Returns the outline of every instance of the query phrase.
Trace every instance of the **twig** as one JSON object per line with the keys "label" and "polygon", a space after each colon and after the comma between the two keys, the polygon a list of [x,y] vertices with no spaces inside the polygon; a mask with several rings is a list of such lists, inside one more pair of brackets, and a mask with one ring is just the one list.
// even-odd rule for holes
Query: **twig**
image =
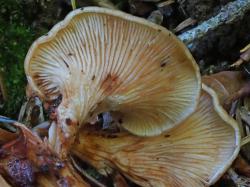
{"label": "twig", "polygon": [[189,48],[192,48],[193,44],[194,41],[204,36],[205,36],[208,31],[213,30],[224,24],[229,24],[234,22],[237,20],[242,18],[249,9],[250,11],[250,0],[236,0],[233,2],[231,2],[221,8],[220,12],[215,16],[206,21],[205,21],[196,27],[188,31],[183,33],[178,36]]}
{"label": "twig", "polygon": [[94,1],[98,6],[111,9],[117,9],[117,8],[111,1],[107,0],[94,0]]}
{"label": "twig", "polygon": [[249,187],[250,181],[250,179],[242,176],[239,176],[231,167],[228,171],[228,174],[230,177],[234,182],[237,186],[238,187]]}
{"label": "twig", "polygon": [[242,137],[241,143],[241,147],[249,143],[250,141],[250,135],[247,136],[243,138]]}
{"label": "twig", "polygon": [[107,187],[103,184],[102,184],[98,181],[92,177],[77,164],[75,160],[71,155],[70,157],[71,161],[73,165],[78,171],[80,174],[81,174],[90,181],[98,187]]}
{"label": "twig", "polygon": [[72,9],[74,9],[72,10],[76,9],[76,0],[71,0]]}

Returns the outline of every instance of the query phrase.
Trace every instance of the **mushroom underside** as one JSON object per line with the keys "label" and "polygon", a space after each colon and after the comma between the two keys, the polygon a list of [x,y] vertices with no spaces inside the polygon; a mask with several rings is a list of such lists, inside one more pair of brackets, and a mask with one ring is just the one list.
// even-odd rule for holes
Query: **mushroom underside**
{"label": "mushroom underside", "polygon": [[86,127],[81,132],[79,138],[80,143],[76,143],[73,147],[72,152],[80,158],[88,162],[98,169],[103,174],[107,174],[114,169],[117,169],[127,177],[141,186],[172,186],[176,187],[183,186],[189,186],[198,187],[211,185],[216,182],[231,164],[236,157],[239,151],[240,136],[238,127],[235,121],[223,110],[215,93],[209,88],[205,86],[200,99],[198,107],[194,113],[177,127],[170,131],[154,137],[138,137],[125,132],[116,134],[108,134],[104,132],[93,132]]}

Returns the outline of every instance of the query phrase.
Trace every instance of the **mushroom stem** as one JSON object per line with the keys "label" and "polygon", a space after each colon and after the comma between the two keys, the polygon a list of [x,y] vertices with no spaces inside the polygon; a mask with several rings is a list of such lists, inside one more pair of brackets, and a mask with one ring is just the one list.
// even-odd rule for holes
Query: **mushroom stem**
{"label": "mushroom stem", "polygon": [[214,30],[220,26],[224,24],[230,24],[243,17],[248,10],[250,10],[250,0],[236,0],[233,2],[231,2],[221,8],[220,12],[215,16],[206,21],[205,21],[196,27],[179,35],[178,37],[190,48],[192,48],[193,44],[193,42],[204,36],[208,33],[208,31]]}

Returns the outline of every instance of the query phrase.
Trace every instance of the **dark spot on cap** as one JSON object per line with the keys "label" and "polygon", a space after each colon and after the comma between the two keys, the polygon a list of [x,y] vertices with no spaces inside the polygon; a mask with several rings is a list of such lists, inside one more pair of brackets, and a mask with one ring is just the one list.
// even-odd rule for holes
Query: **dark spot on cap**
{"label": "dark spot on cap", "polygon": [[69,68],[69,66],[65,60],[63,60],[63,61],[67,68]]}
{"label": "dark spot on cap", "polygon": [[165,137],[166,138],[170,137],[171,136],[167,134],[163,136]]}
{"label": "dark spot on cap", "polygon": [[107,94],[111,93],[113,90],[117,88],[117,86],[121,84],[121,81],[120,81],[118,76],[114,74],[113,75],[109,73],[103,81],[101,85],[101,87],[106,93]]}
{"label": "dark spot on cap", "polygon": [[161,68],[162,66],[162,68],[166,66],[166,62],[162,62],[160,65]]}
{"label": "dark spot on cap", "polygon": [[73,54],[72,53],[68,53],[68,56],[73,56]]}
{"label": "dark spot on cap", "polygon": [[95,75],[93,75],[91,79],[93,82],[95,79]]}
{"label": "dark spot on cap", "polygon": [[72,125],[72,120],[70,118],[66,118],[66,123],[68,126]]}

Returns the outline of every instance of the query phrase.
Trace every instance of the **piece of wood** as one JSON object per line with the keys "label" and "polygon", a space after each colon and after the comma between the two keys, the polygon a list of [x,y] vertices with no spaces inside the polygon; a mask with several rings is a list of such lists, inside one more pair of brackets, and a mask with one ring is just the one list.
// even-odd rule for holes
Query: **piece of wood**
{"label": "piece of wood", "polygon": [[206,35],[209,31],[214,30],[220,26],[224,24],[228,24],[232,23],[241,18],[250,10],[250,0],[236,0],[233,2],[231,2],[221,8],[220,12],[215,16],[206,21],[205,21],[194,28],[179,35],[178,37],[190,48],[192,48],[193,44],[193,42],[201,38]]}

